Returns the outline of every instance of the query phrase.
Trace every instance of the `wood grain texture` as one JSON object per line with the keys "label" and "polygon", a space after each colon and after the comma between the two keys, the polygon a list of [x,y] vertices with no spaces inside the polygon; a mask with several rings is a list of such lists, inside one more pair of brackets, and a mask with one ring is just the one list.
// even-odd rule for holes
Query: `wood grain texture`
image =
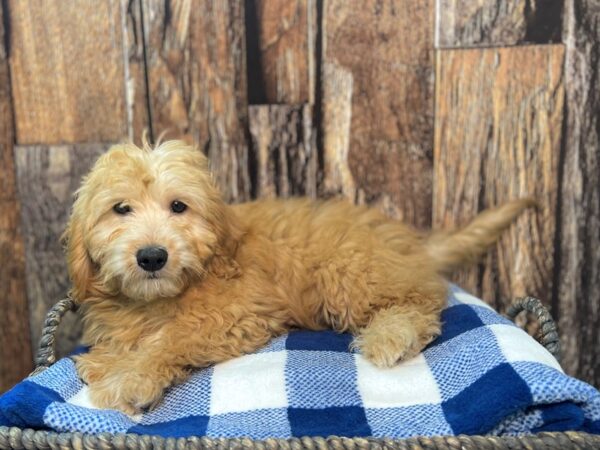
{"label": "wood grain texture", "polygon": [[327,197],[341,194],[348,198],[354,198],[356,194],[356,187],[349,165],[350,136],[352,113],[353,76],[351,72],[333,63],[324,63],[322,71],[322,107],[323,161],[323,179],[321,185],[321,195]]}
{"label": "wood grain texture", "polygon": [[474,47],[512,45],[527,43],[542,43],[561,42],[561,21],[563,6],[563,0],[508,1],[504,0],[437,0],[437,10],[438,18],[437,22],[436,47]]}
{"label": "wood grain texture", "polygon": [[559,315],[559,329],[564,352],[563,365],[567,372],[585,380],[600,388],[600,283],[600,119],[600,90],[598,83],[600,76],[600,2],[588,0],[568,0],[565,7],[566,81],[566,137],[561,158],[563,162],[562,185],[558,213],[560,220],[559,246],[560,266],[556,273],[557,287],[555,291],[554,303]]}
{"label": "wood grain texture", "polygon": [[[38,343],[44,318],[47,311],[55,302],[65,297],[69,287],[68,276],[64,254],[59,239],[68,220],[75,190],[79,187],[82,176],[88,172],[96,158],[107,149],[109,145],[99,144],[80,144],[64,146],[18,146],[15,153],[19,194],[22,206],[21,216],[25,243],[27,272],[26,277],[31,329],[32,342]],[[79,336],[80,327],[71,319],[59,328],[59,339],[58,352],[63,355],[72,348]]]}
{"label": "wood grain texture", "polygon": [[[279,103],[298,104],[307,102],[312,104],[314,100],[314,68],[316,21],[316,0],[254,0],[253,10],[255,15],[257,36],[259,54],[254,59],[248,58],[248,65],[256,65],[265,94],[264,103]],[[252,90],[254,86],[250,85],[248,89]]]}
{"label": "wood grain texture", "polygon": [[16,124],[16,139],[19,144],[42,143],[46,144],[118,140],[128,135],[124,89],[124,66],[121,12],[121,3],[116,0],[97,2],[78,0],[66,2],[58,0],[8,0],[11,27],[10,40],[10,61]]}
{"label": "wood grain texture", "polygon": [[453,279],[502,311],[515,296],[528,294],[539,297],[547,305],[551,296],[555,256],[554,249],[558,184],[558,156],[560,151],[564,93],[563,66],[565,49],[560,45],[545,46],[528,46],[496,49],[442,50],[438,52],[436,84],[436,125],[434,153],[434,179],[433,221],[435,227],[451,228],[465,224],[483,209],[501,204],[509,200],[529,196],[536,198],[540,204],[538,211],[525,213],[504,235],[480,266],[456,274]]}
{"label": "wood grain texture", "polygon": [[4,47],[4,11],[0,3],[0,288],[0,393],[9,389],[32,370],[31,348],[25,280],[25,256],[23,240],[20,227],[19,204],[16,194],[14,163],[13,154],[14,126],[10,93],[10,82],[6,51]]}
{"label": "wood grain texture", "polygon": [[[375,0],[349,2],[345,0],[326,0],[323,11],[323,45],[324,64],[334,64],[350,73],[353,78],[352,110],[348,162],[356,190],[354,200],[379,206],[390,215],[420,227],[428,227],[431,221],[431,182],[433,118],[433,55],[434,1],[393,0],[384,2]],[[323,111],[329,110],[325,103]]]}
{"label": "wood grain texture", "polygon": [[147,85],[145,65],[144,31],[143,26],[143,13],[141,0],[121,0],[121,14],[123,34],[123,43],[125,55],[124,62],[125,90],[125,101],[127,125],[127,138],[138,145],[142,144],[142,138],[145,132],[150,141],[155,140],[151,124],[149,106],[147,99]]}
{"label": "wood grain texture", "polygon": [[208,154],[215,177],[227,201],[238,201],[250,198],[251,184],[248,166],[248,147],[245,134],[247,129],[247,100],[244,13],[244,2],[232,0],[214,2],[209,0],[142,0],[146,34],[147,66],[151,96],[152,127],[156,135],[167,130],[165,137],[180,137],[200,147]]}
{"label": "wood grain texture", "polygon": [[292,106],[288,105],[258,105],[249,107],[249,119],[250,133],[252,140],[253,152],[256,156],[256,197],[271,198],[276,197],[305,196],[316,198],[317,194],[317,179],[318,157],[316,147],[316,135],[313,131],[312,117],[310,104]]}

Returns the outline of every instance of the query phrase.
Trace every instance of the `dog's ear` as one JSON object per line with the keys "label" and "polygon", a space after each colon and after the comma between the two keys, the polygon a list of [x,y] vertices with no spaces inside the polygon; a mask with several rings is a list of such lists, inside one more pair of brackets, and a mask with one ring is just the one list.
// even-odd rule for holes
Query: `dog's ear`
{"label": "dog's ear", "polygon": [[217,229],[218,243],[211,260],[209,270],[215,275],[220,278],[230,279],[240,276],[242,272],[240,265],[236,261],[236,256],[237,250],[244,233],[239,225],[238,220],[228,206],[225,205],[222,220]]}
{"label": "dog's ear", "polygon": [[69,275],[72,283],[71,295],[75,301],[80,302],[84,301],[87,295],[91,285],[94,270],[93,263],[84,244],[84,240],[83,225],[79,214],[74,211],[71,216],[61,240],[65,248],[66,252]]}
{"label": "dog's ear", "polygon": [[236,262],[234,258],[228,255],[215,254],[211,260],[210,269],[217,277],[227,279],[235,278],[241,275],[242,271],[240,265]]}

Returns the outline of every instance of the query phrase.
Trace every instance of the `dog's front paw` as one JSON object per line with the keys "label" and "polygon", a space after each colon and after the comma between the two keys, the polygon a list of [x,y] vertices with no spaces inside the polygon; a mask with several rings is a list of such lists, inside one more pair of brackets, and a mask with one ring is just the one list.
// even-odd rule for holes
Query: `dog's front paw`
{"label": "dog's front paw", "polygon": [[361,331],[352,344],[354,348],[358,349],[363,356],[376,366],[382,368],[387,368],[392,367],[402,361],[411,359],[419,354],[431,337],[427,337],[428,341],[425,341],[426,337],[418,335],[415,328],[408,324],[393,329],[371,326]]}
{"label": "dog's front paw", "polygon": [[90,400],[94,406],[104,409],[115,409],[130,415],[136,414],[146,409],[154,407],[161,399],[164,392],[170,381],[156,376],[156,371],[150,369],[146,370],[128,366],[124,367],[122,360],[103,354],[96,354],[92,352],[75,358],[78,373],[82,380],[88,385]]}
{"label": "dog's front paw", "polygon": [[106,376],[111,365],[109,360],[103,355],[92,352],[86,354],[75,356],[74,359],[79,377],[81,378],[84,383],[89,384],[98,382]]}
{"label": "dog's front paw", "polygon": [[167,385],[160,380],[153,378],[151,374],[142,374],[135,371],[124,373],[112,374],[106,377],[99,382],[89,384],[89,391],[90,399],[95,406],[104,409],[115,409],[123,412],[129,415],[133,415],[154,407],[162,399],[163,393]]}
{"label": "dog's front paw", "polygon": [[433,314],[425,315],[412,312],[407,312],[399,308],[393,307],[376,312],[368,326],[360,330],[354,341],[352,346],[360,351],[363,356],[375,365],[382,368],[392,367],[402,361],[411,359],[418,355],[434,338],[440,334],[440,322],[438,316]]}
{"label": "dog's front paw", "polygon": [[402,360],[410,359],[418,354],[419,350],[415,345],[415,341],[412,336],[399,334],[387,336],[377,333],[366,333],[356,338],[353,343],[352,346],[360,351],[363,356],[376,366],[382,368],[387,368],[392,367]]}

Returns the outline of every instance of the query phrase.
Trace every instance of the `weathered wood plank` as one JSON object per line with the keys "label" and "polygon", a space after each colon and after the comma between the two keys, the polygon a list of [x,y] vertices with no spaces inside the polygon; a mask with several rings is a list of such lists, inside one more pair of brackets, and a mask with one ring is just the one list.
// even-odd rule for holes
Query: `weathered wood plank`
{"label": "weathered wood plank", "polygon": [[591,383],[600,388],[600,350],[598,346],[600,339],[600,130],[600,90],[597,83],[600,78],[600,5],[599,1],[581,0],[568,0],[565,7],[566,81],[566,137],[561,158],[563,162],[562,183],[559,206],[557,210],[560,221],[559,245],[560,267],[556,274],[557,287],[555,291],[554,304],[559,314],[559,326],[564,352],[563,365],[566,371]]}
{"label": "weathered wood plank", "polygon": [[186,1],[142,0],[144,18],[153,130],[157,136],[162,131],[173,130],[165,137],[180,137],[199,146],[208,154],[215,177],[226,199],[230,201],[246,200],[250,197],[251,184],[248,166],[248,147],[245,134],[247,127],[247,96],[245,54],[244,2],[234,0],[220,1],[200,0]]}
{"label": "weathered wood plank", "polygon": [[[278,103],[297,104],[314,102],[314,84],[315,80],[314,69],[316,22],[316,0],[250,0],[247,5],[256,15],[248,19],[256,21],[258,54],[248,60],[248,65],[255,65],[249,71],[256,70],[264,91],[265,97],[261,103]],[[254,86],[249,84],[249,91],[253,90]]]}
{"label": "weathered wood plank", "polygon": [[307,196],[314,198],[317,196],[317,177],[318,157],[316,149],[316,136],[313,132],[311,106],[307,104],[294,106],[286,105],[258,105],[249,107],[249,124],[253,147],[253,152],[256,156],[256,197],[272,197]]}
{"label": "weathered wood plank", "polygon": [[340,67],[333,63],[324,63],[322,70],[322,92],[323,104],[322,115],[323,119],[322,128],[324,157],[323,178],[321,186],[321,194],[326,197],[333,196],[340,194],[348,198],[354,198],[356,191],[354,180],[349,165],[348,156],[349,152],[352,111],[353,76],[349,71]]}
{"label": "weathered wood plank", "polygon": [[563,74],[564,48],[560,45],[528,46],[496,49],[442,50],[438,52],[436,84],[436,126],[434,152],[433,226],[451,228],[466,223],[482,210],[516,198],[533,196],[540,202],[538,212],[527,212],[504,236],[480,266],[456,274],[454,280],[501,310],[516,296],[527,294],[540,297],[547,305],[551,297],[555,256],[554,243],[556,228],[555,210],[558,190],[558,156],[560,151],[564,93]]}
{"label": "weathered wood plank", "polygon": [[[189,1],[141,0],[141,7],[143,14],[144,41],[146,50],[147,71],[150,95],[149,104],[152,118],[151,125],[156,137],[163,132],[165,138],[178,138],[192,143],[189,114],[193,85],[190,78],[191,64],[189,49],[190,45],[189,29],[192,11],[199,6],[194,1],[192,6]],[[135,20],[141,20],[139,10]]]}
{"label": "weathered wood plank", "polygon": [[8,64],[4,44],[4,10],[0,3],[0,283],[1,289],[0,296],[0,393],[10,388],[30,372],[32,368],[31,347],[25,281],[25,253],[20,226],[19,203],[16,197],[16,187],[13,155],[14,125],[10,93],[10,84]]}
{"label": "weathered wood plank", "polygon": [[8,0],[11,27],[10,38],[10,62],[16,125],[16,139],[19,144],[40,143],[49,144],[88,141],[110,141],[120,139],[128,135],[125,103],[123,41],[122,33],[121,8],[119,1],[93,2],[78,0],[67,2],[46,0],[42,4],[34,0]]}
{"label": "weathered wood plank", "polygon": [[[44,317],[50,306],[65,296],[70,287],[64,254],[59,239],[67,223],[73,199],[73,194],[79,186],[82,176],[88,172],[96,158],[109,147],[104,144],[81,144],[64,146],[18,146],[15,153],[19,194],[22,206],[21,215],[25,244],[27,271],[26,275],[32,342],[38,342]],[[76,342],[80,328],[71,318],[59,328],[59,353],[64,354],[69,351]]]}
{"label": "weathered wood plank", "polygon": [[142,135],[146,132],[150,141],[154,141],[154,135],[151,126],[150,113],[147,98],[147,86],[145,72],[144,44],[143,13],[141,0],[121,0],[121,12],[123,35],[123,42],[125,55],[124,64],[125,88],[125,101],[127,124],[127,138],[138,145],[142,143]]}
{"label": "weathered wood plank", "polygon": [[436,47],[467,47],[504,46],[527,43],[556,43],[561,41],[561,20],[564,0],[509,1],[503,0],[437,0],[437,24]]}
{"label": "weathered wood plank", "polygon": [[[393,216],[420,227],[430,226],[433,116],[433,56],[434,0],[416,2],[407,0],[349,2],[345,0],[329,0],[324,3],[323,18],[323,52],[325,64],[333,64],[353,75],[352,108],[348,164],[355,188],[354,200],[377,205]],[[323,115],[323,130],[332,130],[328,123],[336,119]],[[323,98],[323,113],[329,111],[328,98]],[[325,155],[332,153],[325,147]]]}

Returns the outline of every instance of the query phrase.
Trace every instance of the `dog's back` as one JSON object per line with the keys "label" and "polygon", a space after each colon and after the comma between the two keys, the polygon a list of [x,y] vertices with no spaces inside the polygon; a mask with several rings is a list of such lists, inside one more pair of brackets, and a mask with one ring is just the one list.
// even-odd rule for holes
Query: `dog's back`
{"label": "dog's back", "polygon": [[511,201],[499,207],[482,212],[468,224],[460,229],[439,231],[427,234],[387,217],[376,209],[354,205],[345,200],[314,201],[306,198],[294,199],[267,199],[234,205],[233,209],[248,226],[273,240],[285,240],[294,246],[329,243],[323,251],[328,247],[334,247],[345,240],[349,233],[366,232],[370,238],[375,236],[387,244],[389,248],[403,254],[415,251],[424,251],[430,256],[438,271],[444,273],[466,264],[475,263],[499,238],[502,232],[526,209],[536,205],[534,200],[527,198]]}

